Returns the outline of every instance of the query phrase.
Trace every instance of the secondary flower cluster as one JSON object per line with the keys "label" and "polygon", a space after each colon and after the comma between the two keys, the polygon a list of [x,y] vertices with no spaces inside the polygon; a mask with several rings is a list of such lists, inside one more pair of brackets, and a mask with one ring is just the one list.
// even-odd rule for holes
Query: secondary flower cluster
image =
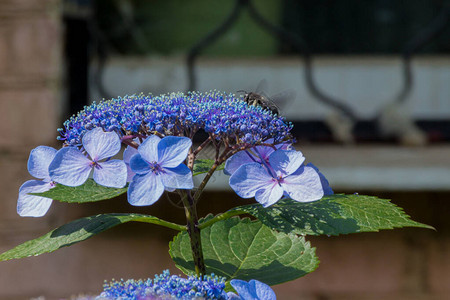
{"label": "secondary flower cluster", "polygon": [[176,275],[170,275],[170,271],[166,270],[160,275],[155,275],[154,279],[141,280],[113,281],[104,285],[104,291],[95,299],[100,300],[118,299],[129,300],[140,299],[138,300],[151,299],[194,299],[197,297],[207,299],[227,299],[227,295],[224,291],[225,285],[225,279],[218,277],[213,274],[210,276],[205,275],[201,278],[195,276],[191,276],[187,278],[180,277]]}
{"label": "secondary flower cluster", "polygon": [[248,282],[241,280],[231,280],[230,282],[233,287],[238,293],[237,295],[231,292],[225,293],[225,278],[219,277],[212,274],[211,276],[205,275],[203,277],[191,276],[187,278],[180,277],[176,275],[170,275],[170,271],[166,270],[160,275],[155,275],[154,279],[141,280],[113,281],[104,285],[104,290],[95,300],[110,300],[114,299],[129,300],[171,299],[180,299],[189,300],[193,299],[242,300],[276,300],[275,294],[269,286],[256,280],[251,280]]}

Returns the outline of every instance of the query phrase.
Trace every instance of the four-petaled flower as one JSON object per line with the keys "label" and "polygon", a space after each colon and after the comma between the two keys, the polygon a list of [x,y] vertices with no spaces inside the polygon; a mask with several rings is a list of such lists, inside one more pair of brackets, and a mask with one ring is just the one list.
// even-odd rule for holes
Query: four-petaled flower
{"label": "four-petaled flower", "polygon": [[56,182],[68,186],[78,186],[84,183],[88,178],[93,168],[93,177],[96,183],[108,187],[121,188],[126,185],[127,173],[127,169],[125,163],[120,160],[110,158],[118,153],[121,147],[121,142],[119,136],[114,132],[105,132],[98,127],[86,132],[82,138],[82,144],[85,151],[89,154],[90,159],[80,150],[76,147],[66,147],[59,150],[55,156],[49,167],[49,171],[51,179]]}
{"label": "four-petaled flower", "polygon": [[231,300],[276,300],[276,296],[273,290],[266,284],[257,280],[251,280],[248,282],[242,280],[234,279],[230,281],[230,283],[234,289],[238,292],[239,296],[231,292],[228,293],[228,299]]}
{"label": "four-petaled flower", "polygon": [[55,183],[50,179],[48,168],[57,151],[54,148],[45,146],[39,146],[32,150],[30,154],[27,166],[29,173],[33,176],[43,180],[30,180],[25,182],[19,189],[19,194],[17,206],[17,212],[20,216],[39,217],[45,215],[52,203],[52,199],[29,194],[32,193],[42,193],[47,191],[54,187]]}
{"label": "four-petaled flower", "polygon": [[138,153],[131,157],[130,162],[130,168],[135,174],[128,188],[128,200],[130,204],[137,206],[151,205],[159,199],[165,190],[173,191],[175,189],[193,189],[192,171],[183,163],[193,142],[189,138],[183,137],[169,136],[162,139],[154,135],[144,140],[138,148]]}
{"label": "four-petaled flower", "polygon": [[266,208],[275,203],[285,195],[296,201],[303,202],[308,202],[321,199],[324,194],[320,176],[313,167],[302,165],[305,159],[301,152],[292,150],[282,150],[280,149],[270,154],[267,161],[248,163],[243,165],[238,168],[229,179],[230,185],[237,194],[243,198],[254,198]]}

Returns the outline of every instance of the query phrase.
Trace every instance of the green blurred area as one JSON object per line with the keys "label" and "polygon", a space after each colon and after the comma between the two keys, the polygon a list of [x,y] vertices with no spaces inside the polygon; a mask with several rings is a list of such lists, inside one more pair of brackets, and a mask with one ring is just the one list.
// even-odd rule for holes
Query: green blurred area
{"label": "green blurred area", "polygon": [[[185,53],[196,43],[224,22],[233,9],[236,1],[219,1],[197,0],[190,1],[176,0],[155,0],[151,1],[141,0],[115,1],[96,0],[97,24],[116,52],[122,54],[152,54],[173,55]],[[260,28],[249,16],[247,10],[243,9],[237,21],[225,34],[221,36],[202,53],[207,56],[219,56],[223,57],[242,56],[269,56],[275,54],[278,48],[278,41]],[[260,0],[254,2],[255,8],[270,22],[278,25],[281,12],[282,2],[275,0]]]}
{"label": "green blurred area", "polygon": [[[432,1],[412,0],[407,3],[399,0],[386,1],[372,0],[363,1],[355,0],[317,0],[313,1],[287,0],[252,0],[252,5],[268,22],[296,35],[305,42],[312,53],[317,54],[400,54],[413,38],[430,31],[429,27],[444,10],[446,6],[439,2]],[[183,1],[179,0],[94,0],[94,18],[101,37],[99,41],[111,53],[123,55],[171,55],[186,54],[188,50],[223,23],[231,13],[238,0],[213,1],[203,0]],[[241,7],[237,21],[203,50],[202,55],[212,57],[237,57],[287,55],[297,54],[299,49],[293,49],[289,43],[283,43],[262,29],[249,15],[246,7]],[[417,49],[417,53],[450,53],[450,26],[446,25],[431,36],[420,36],[427,41]]]}

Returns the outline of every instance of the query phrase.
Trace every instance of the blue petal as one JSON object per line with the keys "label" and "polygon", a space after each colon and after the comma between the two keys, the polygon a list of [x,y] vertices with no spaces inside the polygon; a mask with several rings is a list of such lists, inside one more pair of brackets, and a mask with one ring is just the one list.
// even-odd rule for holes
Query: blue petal
{"label": "blue petal", "polygon": [[[266,160],[267,162],[269,155],[275,151],[275,149],[269,146],[256,146],[254,150],[255,154],[256,152],[257,154],[261,161],[262,160]],[[265,141],[268,143],[270,143],[269,141]],[[274,139],[270,139],[272,140]],[[272,142],[274,141],[270,141]]]}
{"label": "blue petal", "polygon": [[131,182],[132,179],[136,173],[132,171],[130,166],[128,165],[130,164],[126,164],[127,172],[127,177],[126,182]]}
{"label": "blue petal", "polygon": [[45,146],[38,146],[30,152],[30,154],[27,166],[28,168],[28,172],[33,176],[37,178],[42,179],[46,181],[50,181],[50,178],[48,168],[50,164],[55,156],[57,150],[51,147]]}
{"label": "blue petal", "polygon": [[233,174],[229,179],[229,183],[231,187],[240,197],[245,198],[250,198],[254,197],[257,191],[261,189],[265,189],[272,186],[274,182],[274,178],[269,175],[264,167],[258,163],[251,163],[243,165],[237,170]]}
{"label": "blue petal", "polygon": [[127,169],[127,182],[130,182],[136,173],[132,171],[130,166],[129,165],[131,158],[135,155],[139,153],[137,149],[133,147],[129,146],[126,146],[128,147],[124,150],[123,157],[123,161],[125,162]]}
{"label": "blue petal", "polygon": [[19,189],[19,194],[17,206],[17,212],[20,216],[25,217],[40,217],[46,214],[52,203],[52,199],[44,197],[32,195],[28,193],[41,193],[49,190],[53,187],[50,182],[46,182],[35,180],[29,180],[22,185]]}
{"label": "blue petal", "polygon": [[284,179],[281,185],[288,195],[294,200],[301,202],[308,202],[315,201],[321,199],[324,195],[320,178],[317,172],[313,168],[306,166],[302,166],[294,173]]}
{"label": "blue petal", "polygon": [[329,195],[333,195],[334,193],[328,181],[325,177],[319,170],[316,166],[311,163],[308,163],[306,166],[312,167],[318,174],[320,178],[322,186],[324,193],[325,196]]}
{"label": "blue petal", "polygon": [[274,291],[272,290],[270,286],[264,283],[257,280],[250,280],[249,283],[251,290],[255,292],[254,296],[258,299],[265,300],[276,300],[276,296]]}
{"label": "blue petal", "polygon": [[121,188],[125,186],[127,181],[127,168],[124,162],[120,160],[111,160],[107,161],[98,163],[99,166],[94,168],[94,172],[93,177],[95,182],[106,187]]}
{"label": "blue petal", "polygon": [[130,161],[130,166],[131,170],[137,174],[144,174],[148,173],[151,169],[149,163],[145,160],[144,160],[140,154],[137,154],[132,157]]}
{"label": "blue petal", "polygon": [[192,145],[192,141],[188,138],[184,137],[169,136],[162,139],[158,145],[158,162],[162,167],[167,168],[174,168],[181,164],[186,158],[188,154],[189,150]]}
{"label": "blue petal", "polygon": [[230,282],[231,286],[236,290],[242,300],[257,300],[251,292],[250,287],[248,282],[242,280],[236,279],[232,279]]}
{"label": "blue petal", "polygon": [[138,151],[141,155],[143,159],[150,163],[156,162],[160,161],[158,159],[158,145],[161,140],[162,139],[154,135],[151,136],[147,137],[138,148]]}
{"label": "blue petal", "polygon": [[232,156],[227,160],[225,164],[224,173],[228,175],[232,175],[239,167],[245,164],[256,162],[261,162],[257,158],[248,151],[247,150],[243,150],[238,152]]}
{"label": "blue petal", "polygon": [[164,187],[159,176],[152,172],[144,175],[135,175],[129,186],[128,191],[128,201],[131,205],[138,206],[142,206],[151,205],[157,201],[160,198],[164,191]]}
{"label": "blue petal", "polygon": [[230,300],[241,300],[241,297],[232,292],[229,292],[225,295],[227,295],[227,298],[225,299]]}
{"label": "blue petal", "polygon": [[114,156],[120,151],[121,146],[121,142],[119,136],[114,132],[105,132],[99,127],[97,127],[85,133],[82,139],[82,143],[85,150],[89,154],[93,161],[97,161]]}
{"label": "blue petal", "polygon": [[175,168],[164,168],[165,172],[160,174],[161,180],[166,189],[168,188],[169,190],[174,189],[191,189],[194,187],[193,183],[192,174],[191,170],[184,164],[181,164]]}
{"label": "blue petal", "polygon": [[139,153],[137,149],[133,147],[129,146],[128,145],[124,151],[123,156],[123,160],[126,164],[130,164],[129,163],[131,159],[134,155]]}
{"label": "blue petal", "polygon": [[268,185],[261,189],[256,192],[255,196],[255,200],[261,204],[264,206],[262,207],[267,207],[275,203],[280,200],[284,193],[283,189],[277,182],[273,182],[271,186]]}
{"label": "blue petal", "polygon": [[278,176],[284,177],[293,173],[302,165],[305,159],[300,151],[288,150],[278,150],[274,152],[269,156],[269,162],[270,166],[274,169]]}
{"label": "blue petal", "polygon": [[89,176],[92,167],[91,164],[92,162],[85,156],[81,152],[78,148],[74,147],[67,147],[61,149],[56,153],[55,157],[49,167],[49,173],[52,180],[58,183],[68,186],[78,186],[82,184],[86,181]]}

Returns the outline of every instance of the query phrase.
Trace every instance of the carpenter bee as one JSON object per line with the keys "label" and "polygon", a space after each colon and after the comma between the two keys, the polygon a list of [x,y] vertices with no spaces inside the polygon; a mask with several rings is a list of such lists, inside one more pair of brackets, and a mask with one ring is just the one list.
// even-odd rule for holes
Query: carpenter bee
{"label": "carpenter bee", "polygon": [[260,106],[265,109],[270,110],[273,114],[280,115],[280,110],[279,106],[283,106],[289,101],[293,100],[295,97],[295,91],[291,90],[279,93],[270,97],[264,92],[267,90],[267,81],[262,79],[255,91],[256,92],[247,92],[242,90],[237,92],[245,92],[243,100],[250,105],[256,106]]}

